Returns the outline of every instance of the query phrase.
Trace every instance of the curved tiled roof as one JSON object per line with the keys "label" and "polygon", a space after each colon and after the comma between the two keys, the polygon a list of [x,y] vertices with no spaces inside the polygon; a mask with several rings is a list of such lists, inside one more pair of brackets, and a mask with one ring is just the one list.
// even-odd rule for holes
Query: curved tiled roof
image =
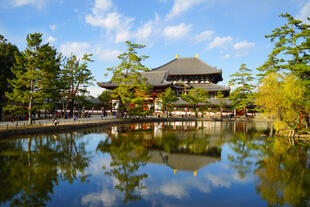
{"label": "curved tiled roof", "polygon": [[[167,86],[171,85],[171,82],[167,81],[167,76],[168,76],[166,71],[153,71],[149,72],[142,72],[140,73],[142,78],[146,78],[148,83],[152,86]],[[111,88],[118,87],[116,86],[118,85],[111,81],[107,81],[109,82],[104,82],[98,83],[99,86],[107,88]]]}
{"label": "curved tiled roof", "polygon": [[222,70],[220,70],[216,68],[209,65],[203,61],[198,58],[192,57],[185,57],[181,58],[177,58],[159,67],[152,69],[152,73],[154,71],[168,71],[169,75],[192,75],[217,74],[222,74]]}
{"label": "curved tiled roof", "polygon": [[211,83],[191,83],[190,85],[194,87],[195,88],[201,88],[206,89],[206,90],[211,92],[216,91],[220,91],[218,90],[225,91],[230,91],[230,87],[227,87],[222,85]]}

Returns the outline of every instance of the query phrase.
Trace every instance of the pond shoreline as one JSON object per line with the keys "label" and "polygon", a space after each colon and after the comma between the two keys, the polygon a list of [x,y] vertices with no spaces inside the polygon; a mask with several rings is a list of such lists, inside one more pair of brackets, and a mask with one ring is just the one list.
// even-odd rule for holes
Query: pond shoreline
{"label": "pond shoreline", "polygon": [[141,123],[154,122],[162,122],[185,121],[266,121],[268,122],[272,120],[252,118],[239,117],[237,118],[219,117],[208,117],[204,118],[186,117],[162,117],[158,118],[153,117],[149,118],[141,118],[115,119],[115,118],[100,120],[101,119],[82,122],[76,121],[65,124],[55,125],[57,126],[51,124],[46,126],[42,125],[36,125],[24,127],[20,126],[12,129],[0,129],[0,139],[3,139],[20,135],[29,135],[49,133],[55,133],[76,130],[86,128],[98,127],[119,124]]}

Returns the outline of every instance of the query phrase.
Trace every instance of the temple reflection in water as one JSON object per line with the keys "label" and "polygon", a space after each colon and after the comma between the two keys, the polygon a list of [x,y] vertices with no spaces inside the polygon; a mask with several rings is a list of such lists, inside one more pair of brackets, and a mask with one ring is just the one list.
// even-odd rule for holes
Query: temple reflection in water
{"label": "temple reflection in water", "polygon": [[[198,170],[210,164],[217,162],[221,160],[221,143],[231,140],[231,131],[245,131],[250,130],[254,127],[258,127],[256,122],[254,126],[250,124],[242,122],[230,124],[222,122],[177,122],[159,123],[135,124],[119,126],[112,126],[108,131],[112,146],[114,142],[119,141],[119,135],[128,136],[132,136],[134,131],[134,136],[139,136],[142,145],[148,149],[148,163],[159,164],[169,166],[175,175],[179,171],[185,171],[192,172],[195,177],[197,174]],[[133,152],[127,156],[136,156]],[[113,155],[112,158],[116,158]]]}

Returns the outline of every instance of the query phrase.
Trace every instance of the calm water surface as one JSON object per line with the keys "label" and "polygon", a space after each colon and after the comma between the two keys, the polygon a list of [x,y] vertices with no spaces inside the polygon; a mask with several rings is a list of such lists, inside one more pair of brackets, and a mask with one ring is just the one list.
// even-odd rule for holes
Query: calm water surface
{"label": "calm water surface", "polygon": [[84,131],[26,137],[0,141],[0,206],[147,206],[310,206],[310,146],[306,143],[295,142],[293,145],[281,138],[268,138],[269,130],[269,123],[224,122],[176,122],[172,123],[158,123],[123,125],[104,128],[89,129]]}

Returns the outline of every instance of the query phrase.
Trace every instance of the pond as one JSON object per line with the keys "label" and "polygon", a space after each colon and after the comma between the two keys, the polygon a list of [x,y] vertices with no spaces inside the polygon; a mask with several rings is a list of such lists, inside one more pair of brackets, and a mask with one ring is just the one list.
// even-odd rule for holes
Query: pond
{"label": "pond", "polygon": [[310,146],[306,143],[296,142],[292,143],[283,138],[268,137],[270,123],[260,122],[221,122],[201,121],[193,122],[149,123],[112,126],[103,128],[94,128],[81,131],[48,135],[38,135],[0,141],[0,206],[148,206],[310,206]]}

